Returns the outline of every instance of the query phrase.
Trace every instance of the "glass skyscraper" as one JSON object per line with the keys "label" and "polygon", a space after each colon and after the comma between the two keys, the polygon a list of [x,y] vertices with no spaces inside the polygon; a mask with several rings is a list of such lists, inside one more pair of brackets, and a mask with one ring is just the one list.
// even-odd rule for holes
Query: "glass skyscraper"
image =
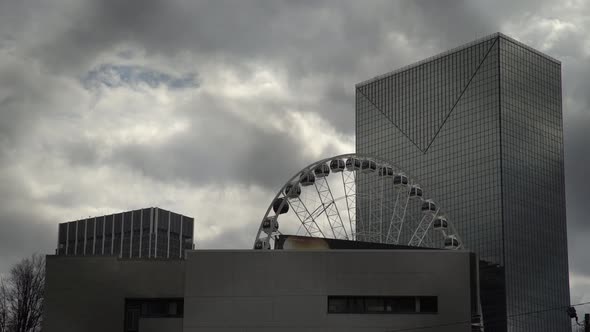
{"label": "glass skyscraper", "polygon": [[56,252],[58,255],[77,256],[117,256],[123,258],[184,258],[184,249],[193,249],[193,235],[194,219],[156,207],[152,207],[108,215],[83,219],[59,224],[58,229],[58,248]]}
{"label": "glass skyscraper", "polygon": [[[565,310],[569,303],[569,286],[564,181],[561,76],[560,62],[502,34],[497,33],[417,63],[356,85],[356,151],[389,160],[410,173],[439,205],[457,228],[465,247],[477,253],[482,261],[481,286],[485,331],[570,331],[571,325]],[[367,190],[370,179],[361,177],[357,186],[361,190]]]}

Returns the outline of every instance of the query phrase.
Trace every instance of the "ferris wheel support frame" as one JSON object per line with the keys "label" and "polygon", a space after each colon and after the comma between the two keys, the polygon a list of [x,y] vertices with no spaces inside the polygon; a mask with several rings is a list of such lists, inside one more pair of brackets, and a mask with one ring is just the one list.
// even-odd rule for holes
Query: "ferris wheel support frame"
{"label": "ferris wheel support frame", "polygon": [[334,202],[334,198],[328,182],[325,177],[316,178],[314,185],[317,193],[324,208],[323,210],[329,222],[330,227],[334,236],[334,238],[338,238],[343,232],[346,239],[348,240],[349,238],[339,212],[337,206]]}
{"label": "ferris wheel support frame", "polygon": [[[422,201],[422,189],[419,195],[415,194],[407,177],[401,173],[392,177],[392,169],[402,170],[396,165],[370,156],[349,153],[322,159],[307,166],[292,176],[278,192],[266,212],[257,232],[254,247],[260,239],[265,242],[263,248],[270,249],[270,241],[274,234],[278,234],[278,219],[281,214],[287,212],[289,207],[296,215],[306,233],[313,237],[325,237],[326,233],[318,224],[316,219],[323,214],[326,218],[332,235],[337,239],[356,240],[366,237],[365,241],[398,244],[407,219],[406,215],[410,201],[416,198]],[[408,244],[419,246],[428,241],[426,237],[441,208],[425,213],[417,224]],[[286,192],[287,187],[301,184],[307,187],[312,184],[321,204],[311,212],[299,196],[301,191],[294,197]],[[369,186],[365,194],[359,195],[357,191],[358,174],[368,174],[377,172],[379,179],[373,183],[379,185]],[[336,201],[327,179],[331,169],[332,173],[340,172],[344,191],[344,197],[339,197]],[[434,231],[440,230],[445,237],[452,237],[460,241],[454,247],[464,247],[452,222],[447,224],[449,229],[436,226]],[[384,204],[385,190],[389,184],[387,179],[393,179],[392,183],[396,196],[393,208]],[[343,198],[345,199],[350,229],[349,233],[336,202]],[[368,224],[362,222],[363,215],[358,212],[358,201],[368,198],[367,209]],[[322,168],[316,173],[316,167],[325,167],[329,162],[339,160],[338,166],[346,159],[346,166],[332,169],[332,164],[326,172]],[[384,226],[384,211],[386,207],[391,213],[387,233],[383,234]],[[273,218],[276,223],[276,228],[269,230],[268,225],[264,227],[266,218]],[[311,180],[302,180],[304,175],[310,173],[314,176]],[[400,183],[394,179],[401,175],[406,180]],[[276,215],[271,217],[269,213],[272,208]],[[368,169],[364,167],[367,161],[371,163]],[[353,164],[349,170],[348,163],[351,159]],[[389,173],[385,172],[388,167]]]}

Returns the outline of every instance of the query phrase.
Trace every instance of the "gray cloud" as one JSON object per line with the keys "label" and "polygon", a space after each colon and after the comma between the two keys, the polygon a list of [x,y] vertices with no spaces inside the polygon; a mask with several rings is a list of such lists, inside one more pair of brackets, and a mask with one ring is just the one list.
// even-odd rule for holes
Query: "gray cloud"
{"label": "gray cloud", "polygon": [[0,236],[0,273],[6,273],[12,264],[21,258],[36,252],[47,252],[47,248],[52,248],[56,241],[57,227],[44,215],[42,210],[34,206],[29,206],[25,200],[33,200],[30,194],[26,189],[27,185],[17,178],[13,178],[8,176],[4,176],[5,172],[0,169],[0,181],[2,184],[2,190],[0,190],[0,225],[1,229]]}
{"label": "gray cloud", "polygon": [[226,113],[219,109],[219,106],[212,105],[201,111],[194,113],[190,129],[161,144],[148,145],[138,144],[131,144],[119,146],[106,162],[120,163],[162,181],[187,181],[195,185],[206,185],[214,183],[225,185],[237,184],[254,185],[261,185],[268,188],[274,188],[287,180],[286,175],[294,173],[308,162],[302,154],[305,146],[280,132],[265,132],[232,114]]}
{"label": "gray cloud", "polygon": [[[296,89],[308,83],[308,79],[318,77],[327,80],[326,91],[320,93],[318,106],[322,108],[322,114],[341,129],[352,132],[353,124],[350,120],[353,116],[351,104],[344,104],[340,97],[344,94],[352,101],[353,90],[352,83],[405,64],[416,59],[497,30],[498,24],[482,17],[478,8],[460,1],[445,2],[445,4],[403,3],[376,1],[369,6],[352,1],[343,2],[336,6],[323,2],[307,2],[275,1],[263,4],[257,1],[223,1],[201,2],[172,1],[165,4],[158,1],[90,2],[78,7],[74,19],[63,27],[63,32],[49,37],[30,49],[30,54],[40,59],[53,71],[80,72],[100,59],[104,52],[121,45],[135,46],[154,56],[175,57],[184,52],[232,63],[254,63],[288,69],[290,85]],[[396,36],[403,39],[408,45],[397,46]],[[249,66],[242,66],[243,71],[249,72]]]}

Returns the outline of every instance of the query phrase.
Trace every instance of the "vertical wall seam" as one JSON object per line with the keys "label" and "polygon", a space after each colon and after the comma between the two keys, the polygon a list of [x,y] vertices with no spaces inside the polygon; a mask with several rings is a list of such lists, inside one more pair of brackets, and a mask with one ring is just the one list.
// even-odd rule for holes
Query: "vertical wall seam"
{"label": "vertical wall seam", "polygon": [[[69,221],[66,225],[66,242],[65,251],[65,255],[68,255],[69,241],[69,229],[70,223]],[[58,247],[59,249],[59,245],[58,243]],[[59,233],[59,230],[58,231]]]}
{"label": "vertical wall seam", "polygon": [[148,245],[148,258],[150,258],[152,254],[152,249],[151,251],[152,246],[152,242],[153,226],[154,213],[154,209],[152,206],[150,209],[150,222],[149,226],[150,226],[149,230]]}
{"label": "vertical wall seam", "polygon": [[86,255],[87,239],[87,225],[88,219],[85,219],[84,222],[85,223],[84,228],[84,236],[83,249],[82,251],[83,255]]}
{"label": "vertical wall seam", "polygon": [[171,218],[172,213],[171,211],[167,211],[169,212],[168,218],[167,235],[167,258],[171,257],[170,256],[170,236]]}
{"label": "vertical wall seam", "polygon": [[77,255],[78,239],[78,234],[79,220],[76,221],[75,236],[75,242],[74,251],[74,255]]}
{"label": "vertical wall seam", "polygon": [[130,247],[129,252],[129,256],[130,258],[134,256],[132,256],[133,250],[133,241],[134,223],[134,211],[131,211],[131,215],[130,230],[130,236],[129,243]]}
{"label": "vertical wall seam", "polygon": [[106,216],[107,215],[103,216],[103,223],[102,240],[102,248],[101,252],[103,256],[104,254],[104,249],[106,237]]}
{"label": "vertical wall seam", "polygon": [[120,248],[119,257],[122,258],[123,258],[123,253],[124,235],[124,226],[125,222],[124,213],[121,213],[121,235]]}
{"label": "vertical wall seam", "polygon": [[181,214],[180,219],[180,225],[179,240],[180,246],[179,257],[182,258],[183,256],[183,235],[183,217]]}
{"label": "vertical wall seam", "polygon": [[115,214],[113,214],[111,219],[112,223],[111,243],[111,255],[114,255],[114,248],[115,230]]}
{"label": "vertical wall seam", "polygon": [[159,210],[156,206],[155,211],[155,218],[154,231],[155,235],[154,246],[154,258],[157,258],[157,252],[158,238],[159,214]]}
{"label": "vertical wall seam", "polygon": [[142,248],[143,226],[143,213],[144,209],[142,208],[140,211],[140,225],[139,238],[139,242],[138,257],[141,258],[142,254]]}
{"label": "vertical wall seam", "polygon": [[92,250],[92,254],[95,255],[96,249],[96,229],[97,219],[95,216],[94,221],[94,226],[93,234],[94,232],[93,241]]}

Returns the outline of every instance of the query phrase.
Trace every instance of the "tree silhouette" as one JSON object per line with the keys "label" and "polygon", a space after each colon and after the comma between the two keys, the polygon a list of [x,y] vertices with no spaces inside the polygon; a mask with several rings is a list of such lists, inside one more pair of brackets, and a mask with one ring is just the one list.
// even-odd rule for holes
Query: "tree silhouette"
{"label": "tree silhouette", "polygon": [[35,254],[30,257],[23,259],[12,267],[8,276],[0,281],[0,332],[35,332],[41,330],[42,313],[44,296],[45,276],[45,260],[43,255]]}

